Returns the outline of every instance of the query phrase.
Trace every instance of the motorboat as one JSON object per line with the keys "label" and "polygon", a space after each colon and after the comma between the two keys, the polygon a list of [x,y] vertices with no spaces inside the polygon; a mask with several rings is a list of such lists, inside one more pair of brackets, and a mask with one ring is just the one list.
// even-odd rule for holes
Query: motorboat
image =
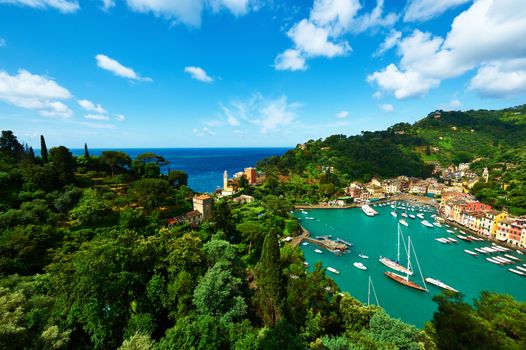
{"label": "motorboat", "polygon": [[353,262],[353,266],[354,266],[359,269],[363,270],[367,270],[367,268],[363,263],[359,262],[355,262],[354,264]]}

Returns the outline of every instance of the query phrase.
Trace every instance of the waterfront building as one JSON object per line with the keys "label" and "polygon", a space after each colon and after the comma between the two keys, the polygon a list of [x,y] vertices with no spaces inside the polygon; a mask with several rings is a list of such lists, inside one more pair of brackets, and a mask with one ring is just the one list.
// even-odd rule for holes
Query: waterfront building
{"label": "waterfront building", "polygon": [[427,189],[428,185],[426,181],[422,180],[414,180],[416,181],[412,181],[409,188],[409,192],[415,194],[421,195],[425,195],[427,193]]}
{"label": "waterfront building", "polygon": [[525,231],[526,227],[526,217],[509,217],[504,219],[499,222],[497,227],[496,238],[501,241],[509,243],[516,246],[522,246],[524,239],[523,235]]}
{"label": "waterfront building", "polygon": [[380,185],[375,185],[371,183],[369,183],[366,187],[366,189],[369,193],[370,194],[370,198],[374,198],[378,199],[383,198],[385,197],[385,193],[382,186]]}
{"label": "waterfront building", "polygon": [[433,183],[429,184],[427,191],[428,194],[432,194],[436,196],[441,196],[442,194],[442,193],[446,187],[444,184],[440,183]]}
{"label": "waterfront building", "polygon": [[396,194],[400,192],[400,185],[398,181],[396,180],[385,180],[382,185],[384,192],[388,194]]}
{"label": "waterfront building", "polygon": [[244,174],[247,179],[249,184],[251,185],[255,185],[257,180],[257,174],[256,169],[252,167],[249,167],[244,169]]}
{"label": "waterfront building", "polygon": [[225,169],[223,176],[223,188],[221,192],[222,195],[225,196],[233,195],[236,192],[234,187],[232,185],[228,178],[228,173]]}
{"label": "waterfront building", "polygon": [[202,220],[206,220],[212,217],[212,207],[213,201],[212,197],[207,194],[204,194],[196,196],[193,199],[193,209],[196,210],[201,213],[202,219]]}
{"label": "waterfront building", "polygon": [[489,237],[495,237],[498,225],[499,222],[507,217],[508,214],[506,212],[502,212],[495,210],[490,210],[484,214],[484,216],[481,220],[480,229],[479,234]]}

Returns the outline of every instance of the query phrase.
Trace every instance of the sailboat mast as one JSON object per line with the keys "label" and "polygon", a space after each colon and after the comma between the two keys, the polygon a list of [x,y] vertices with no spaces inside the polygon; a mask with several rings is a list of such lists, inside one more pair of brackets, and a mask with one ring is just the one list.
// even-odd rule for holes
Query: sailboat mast
{"label": "sailboat mast", "polygon": [[[407,270],[411,271],[412,267],[411,266],[410,256],[411,248],[411,236],[408,236],[408,240],[407,255]],[[409,277],[408,273],[406,276],[406,279],[410,278]]]}
{"label": "sailboat mast", "polygon": [[369,275],[368,291],[368,300],[367,304],[369,307],[370,303],[370,298],[371,282],[371,278]]}
{"label": "sailboat mast", "polygon": [[398,227],[397,240],[398,238],[397,245],[397,261],[399,264],[400,260],[400,236],[401,234],[400,225],[398,222]]}

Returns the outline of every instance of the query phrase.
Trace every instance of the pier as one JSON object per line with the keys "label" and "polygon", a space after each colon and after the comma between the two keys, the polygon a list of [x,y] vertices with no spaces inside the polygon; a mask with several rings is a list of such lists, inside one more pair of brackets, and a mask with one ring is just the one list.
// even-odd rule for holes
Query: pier
{"label": "pier", "polygon": [[310,238],[310,232],[300,225],[301,230],[301,234],[293,238],[290,245],[297,246],[304,241],[306,241],[318,245],[332,252],[337,253],[342,253],[348,250],[353,244],[342,239],[338,238],[336,240],[332,240],[330,235],[322,236],[318,236],[315,238]]}

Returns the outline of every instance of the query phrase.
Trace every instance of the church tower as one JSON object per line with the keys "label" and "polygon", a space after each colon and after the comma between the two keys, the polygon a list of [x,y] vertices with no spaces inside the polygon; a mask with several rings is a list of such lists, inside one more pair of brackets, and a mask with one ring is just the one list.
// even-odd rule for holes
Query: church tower
{"label": "church tower", "polygon": [[227,170],[224,171],[223,180],[223,188],[226,192],[227,191],[229,190],[228,185],[228,175]]}
{"label": "church tower", "polygon": [[483,172],[482,176],[486,184],[487,182],[488,184],[489,178],[489,172],[487,167],[485,167],[483,171]]}

